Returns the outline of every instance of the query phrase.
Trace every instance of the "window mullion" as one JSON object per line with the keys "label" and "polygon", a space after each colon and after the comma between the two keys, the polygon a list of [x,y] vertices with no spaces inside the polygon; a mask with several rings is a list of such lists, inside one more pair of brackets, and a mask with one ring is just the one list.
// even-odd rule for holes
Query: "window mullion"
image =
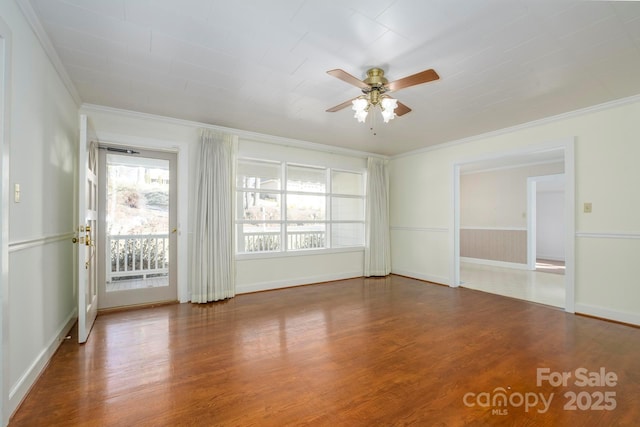
{"label": "window mullion", "polygon": [[287,227],[288,229],[288,211],[287,207],[288,203],[287,196],[288,196],[287,171],[287,162],[281,162],[281,171],[280,169],[281,177],[281,197],[283,201],[281,208],[281,229],[282,251],[287,252],[289,251],[288,236]]}
{"label": "window mullion", "polygon": [[325,212],[326,210],[325,225],[325,243],[326,248],[332,248],[333,245],[331,237],[332,235],[332,224],[333,216],[332,212],[333,207],[332,198],[332,192],[331,169],[327,167],[326,174],[326,193],[325,195],[326,199],[325,201],[326,205]]}

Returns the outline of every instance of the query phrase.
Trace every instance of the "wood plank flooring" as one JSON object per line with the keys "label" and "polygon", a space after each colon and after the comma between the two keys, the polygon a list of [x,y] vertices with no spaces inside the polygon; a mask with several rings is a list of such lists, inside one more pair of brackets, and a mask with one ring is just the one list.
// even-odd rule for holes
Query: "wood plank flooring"
{"label": "wood plank flooring", "polygon": [[[228,301],[204,305],[180,304],[100,315],[85,346],[66,340],[11,421],[10,426],[353,426],[435,425],[602,426],[636,426],[640,417],[640,329],[571,314],[549,307],[466,289],[454,289],[398,276],[356,279],[238,296]],[[598,386],[579,386],[575,373],[581,367],[592,373],[603,369],[616,375],[615,385]],[[548,369],[552,379],[560,372],[572,373],[566,386],[545,380],[537,385],[537,368]],[[551,399],[546,411],[541,401]],[[577,402],[571,402],[571,392],[575,393]]]}

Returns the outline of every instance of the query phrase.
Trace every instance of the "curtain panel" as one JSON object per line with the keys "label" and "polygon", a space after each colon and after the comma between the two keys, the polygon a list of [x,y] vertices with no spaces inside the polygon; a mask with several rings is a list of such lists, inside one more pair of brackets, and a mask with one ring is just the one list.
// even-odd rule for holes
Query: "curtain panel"
{"label": "curtain panel", "polygon": [[388,189],[389,180],[387,166],[387,161],[383,159],[368,157],[365,226],[365,246],[364,273],[365,277],[376,276],[387,276],[391,271]]}
{"label": "curtain panel", "polygon": [[235,158],[237,137],[216,131],[202,129],[196,173],[195,205],[191,260],[191,303],[205,303],[235,297],[234,221],[234,202]]}

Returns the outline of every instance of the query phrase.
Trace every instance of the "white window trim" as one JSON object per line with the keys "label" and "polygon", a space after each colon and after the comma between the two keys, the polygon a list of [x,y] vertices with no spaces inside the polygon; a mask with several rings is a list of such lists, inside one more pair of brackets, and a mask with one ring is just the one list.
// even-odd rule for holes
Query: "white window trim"
{"label": "white window trim", "polygon": [[314,249],[310,249],[291,251],[286,252],[282,251],[274,252],[262,252],[240,253],[236,253],[235,259],[239,261],[243,260],[276,258],[297,257],[304,256],[325,255],[343,253],[364,252],[364,246],[356,246],[354,247],[330,248]]}

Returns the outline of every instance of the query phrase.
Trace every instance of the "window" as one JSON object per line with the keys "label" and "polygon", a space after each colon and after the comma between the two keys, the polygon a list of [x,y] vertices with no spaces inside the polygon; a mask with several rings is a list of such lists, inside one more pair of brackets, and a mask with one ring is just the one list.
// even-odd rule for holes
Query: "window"
{"label": "window", "polygon": [[362,172],[333,170],[328,168],[308,166],[286,163],[242,159],[238,162],[236,187],[237,225],[237,253],[260,253],[283,252],[364,246],[364,177]]}

